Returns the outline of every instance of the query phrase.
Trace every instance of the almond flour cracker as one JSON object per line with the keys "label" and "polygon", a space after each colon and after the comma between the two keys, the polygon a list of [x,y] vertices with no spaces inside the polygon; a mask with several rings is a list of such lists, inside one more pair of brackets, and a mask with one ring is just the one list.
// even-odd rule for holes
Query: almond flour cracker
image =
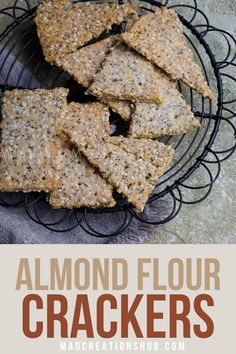
{"label": "almond flour cracker", "polygon": [[38,7],[35,20],[36,22],[38,35],[42,46],[45,58],[49,63],[59,65],[64,56],[73,52],[84,45],[91,40],[97,37],[105,31],[110,30],[113,24],[120,24],[126,16],[136,11],[137,5],[125,4],[121,6],[117,6],[117,4],[104,3],[100,4],[93,2],[81,2],[74,4],[69,0],[56,1],[54,0],[46,0]]}
{"label": "almond flour cracker", "polygon": [[57,124],[56,130],[58,135],[62,134],[65,138],[65,132],[69,131],[74,136],[79,139],[81,147],[82,146],[86,145],[86,140],[89,139],[96,141],[102,137],[108,137],[110,132],[109,117],[109,111],[107,107],[99,102],[84,104],[74,103],[68,104],[68,110],[64,112],[63,116]]}
{"label": "almond flour cracker", "polygon": [[170,146],[166,145],[163,143],[156,140],[146,139],[137,139],[121,137],[112,137],[112,143],[118,146],[120,146],[129,153],[134,154],[136,158],[139,158],[149,162],[155,166],[158,176],[161,177],[164,173],[168,166],[172,160],[174,155],[174,149]]}
{"label": "almond flour cracker", "polygon": [[167,72],[173,79],[177,79],[182,81],[189,86],[205,97],[213,100],[213,94],[202,74],[200,67],[195,63],[193,54],[187,45],[186,39],[183,33],[183,27],[176,12],[165,7],[162,7],[154,13],[147,14],[134,24],[130,31],[122,35],[123,40],[132,48],[144,56],[153,63]]}
{"label": "almond flour cracker", "polygon": [[[60,183],[60,188],[50,194],[49,203],[55,208],[79,208],[85,206],[95,208],[101,206],[111,207],[116,204],[112,196],[113,188],[85,158],[66,142],[62,139],[57,138],[58,149],[54,163],[55,170],[57,171],[57,177]],[[91,138],[96,139],[96,135],[108,137],[109,131],[109,112],[101,103],[85,104],[72,103],[67,106],[67,111],[64,112],[62,120],[57,124],[60,128],[64,126],[73,131],[76,136],[80,138],[82,132],[85,136],[89,132]]]}
{"label": "almond flour cracker", "polygon": [[53,173],[52,162],[55,153],[54,138],[54,130],[57,119],[59,119],[67,103],[66,98],[68,94],[68,90],[61,88],[51,90],[15,90],[6,92],[3,99],[1,130],[2,130],[0,173],[0,190],[9,192],[18,191],[49,191],[54,190],[58,187],[58,183]]}
{"label": "almond flour cracker", "polygon": [[90,87],[88,92],[102,99],[105,95],[106,98],[133,101],[138,101],[150,103],[160,103],[162,102],[158,85],[157,84],[157,79],[156,68],[149,62],[141,56],[122,44],[118,44],[110,53],[105,61],[101,70],[95,77],[94,81]]}
{"label": "almond flour cracker", "polygon": [[[61,60],[61,67],[71,75],[72,75],[77,82],[81,85],[85,87],[89,87],[98,71],[99,71],[101,67],[112,47],[118,43],[120,36],[110,36],[110,37],[90,45],[89,45],[66,56]],[[116,100],[111,100],[103,98],[102,102],[107,104],[113,111],[121,115],[124,120],[130,120],[131,114],[131,110],[129,102],[122,101]]]}
{"label": "almond flour cracker", "polygon": [[94,208],[103,206],[110,207],[114,206],[115,202],[112,196],[113,187],[106,182],[92,165],[88,162],[86,158],[79,154],[74,148],[69,146],[68,142],[60,141],[60,145],[57,151],[55,162],[57,170],[60,187],[59,189],[50,193],[49,203],[54,208],[66,208],[71,209],[75,208],[88,207]]}
{"label": "almond flour cracker", "polygon": [[91,141],[88,142],[86,146],[80,149],[81,151],[93,165],[97,167],[103,176],[103,177],[107,179],[110,184],[114,186],[119,193],[126,197],[129,202],[133,204],[138,211],[142,212],[149,197],[149,196],[154,190],[159,177],[156,172],[156,168],[150,163],[137,158],[133,154],[127,153],[124,149],[113,144],[109,141],[102,140],[98,143]]}
{"label": "almond flour cracker", "polygon": [[126,121],[130,121],[132,112],[131,106],[131,102],[127,101],[115,100],[107,99],[104,97],[101,99],[100,99],[103,103],[108,105],[111,109],[113,112],[117,113]]}
{"label": "almond flour cracker", "polygon": [[180,95],[178,96],[170,96],[168,100],[164,104],[160,105],[140,103],[136,104],[132,118],[129,132],[129,136],[136,138],[154,138],[169,135],[178,135],[193,131],[201,126],[200,122],[194,116],[190,108]]}
{"label": "almond flour cracker", "polygon": [[189,132],[200,127],[200,122],[196,119],[191,111],[191,109],[187,104],[180,93],[176,88],[176,83],[170,80],[169,76],[164,73],[161,69],[157,68],[158,77],[157,84],[158,84],[163,102],[161,105],[141,103],[136,103],[132,114],[129,135],[134,138],[154,138],[169,135],[176,135]]}
{"label": "almond flour cracker", "polygon": [[[118,141],[114,142],[112,137],[107,139],[94,140],[89,138],[85,138],[86,143],[81,143],[81,139],[71,130],[65,130],[63,129],[65,134],[70,138],[71,142],[77,146],[79,150],[85,155],[92,165],[98,168],[102,175],[121,194],[131,203],[132,203],[139,212],[143,211],[146,203],[150,195],[154,190],[158,181],[160,176],[157,172],[157,166],[153,159],[147,154],[146,156],[145,152],[133,153],[133,148],[123,147],[121,144],[119,147]],[[159,168],[159,172],[161,172],[160,166]]]}
{"label": "almond flour cracker", "polygon": [[107,55],[110,51],[112,47],[118,43],[120,36],[110,36],[110,37],[84,47],[64,57],[61,62],[61,67],[71,75],[72,75],[77,82],[84,87],[88,87],[101,67]]}

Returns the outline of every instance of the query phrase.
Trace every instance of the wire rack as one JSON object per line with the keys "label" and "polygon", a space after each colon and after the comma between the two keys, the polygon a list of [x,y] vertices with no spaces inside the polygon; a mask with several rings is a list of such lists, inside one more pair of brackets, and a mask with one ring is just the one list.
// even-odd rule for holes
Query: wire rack
{"label": "wire rack", "polygon": [[[0,193],[0,206],[8,208],[24,208],[29,217],[35,222],[52,231],[64,233],[79,227],[92,236],[101,237],[109,237],[118,235],[128,228],[131,222],[135,218],[141,222],[152,225],[161,225],[173,220],[179,213],[183,205],[188,205],[202,202],[211,193],[214,183],[220,175],[221,163],[230,157],[236,149],[236,129],[234,124],[236,100],[228,90],[236,81],[233,76],[229,74],[236,66],[235,62],[236,54],[236,42],[233,36],[226,31],[211,26],[207,17],[199,8],[196,0],[189,0],[182,4],[177,1],[160,1],[142,1],[143,11],[154,11],[157,6],[165,5],[177,11],[185,29],[185,35],[194,53],[196,59],[201,67],[210,86],[215,89],[216,99],[213,103],[201,97],[185,86],[178,83],[179,88],[195,114],[200,119],[202,126],[197,132],[177,137],[170,137],[163,140],[174,147],[176,151],[173,163],[160,182],[142,214],[137,213],[134,208],[119,196],[116,196],[117,206],[111,209],[103,208],[94,210],[86,208],[71,210],[54,210],[48,205],[46,193]],[[30,6],[29,1],[15,1],[13,6],[0,10],[0,23],[3,16],[8,23],[0,34],[0,99],[6,89],[19,88],[50,88],[63,86],[70,89],[69,101],[85,102],[93,98],[84,95],[84,90],[67,74],[58,68],[50,65],[45,62],[38,38],[35,25],[33,20],[36,8]],[[111,114],[111,123],[113,134],[117,135],[126,131],[127,127],[123,120],[116,114]],[[151,211],[164,199],[168,200],[168,211],[163,215],[157,215]],[[229,134],[229,129],[232,133],[232,138],[229,142],[229,146],[221,146],[221,134]],[[227,52],[222,54],[222,58],[217,58],[215,54],[215,47],[220,44],[227,48]],[[197,195],[193,199],[189,199],[189,190],[192,196]],[[114,26],[113,30],[118,31],[121,29]]]}

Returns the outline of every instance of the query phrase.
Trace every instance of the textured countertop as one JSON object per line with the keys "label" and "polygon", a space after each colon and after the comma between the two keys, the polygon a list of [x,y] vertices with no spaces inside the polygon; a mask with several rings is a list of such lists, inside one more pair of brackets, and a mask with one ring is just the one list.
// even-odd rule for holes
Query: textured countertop
{"label": "textured countertop", "polygon": [[[204,201],[200,204],[192,206],[184,206],[179,216],[171,222],[160,229],[154,231],[149,243],[174,243],[183,241],[187,243],[236,243],[236,153],[230,159],[222,164],[222,170],[219,178],[214,185],[211,195]],[[236,37],[236,0],[197,0],[198,7],[206,13],[209,19],[210,24],[219,28],[227,30]],[[225,145],[228,146],[228,140],[232,138],[232,134],[227,132],[221,135],[221,146]],[[235,84],[229,85],[227,93],[231,97],[232,93],[236,98],[236,88]],[[215,45],[216,53],[220,53],[224,48]],[[230,73],[235,76],[235,72]]]}
{"label": "textured countertop", "polygon": [[[236,223],[235,219],[236,201],[236,153],[230,159],[222,164],[222,171],[220,176],[213,188],[211,195],[204,201],[200,204],[192,206],[183,206],[182,210],[178,217],[171,222],[162,227],[156,227],[148,228],[148,240],[144,242],[156,244],[161,243],[236,243]],[[236,0],[198,0],[198,7],[206,13],[212,25],[222,28],[230,32],[236,37]],[[226,132],[220,137],[221,141],[221,146],[228,143],[229,139],[232,139],[232,135]],[[144,225],[137,225],[136,233],[147,233]],[[15,1],[1,0],[0,7],[9,6]],[[235,87],[229,85],[227,91],[228,95],[232,95],[232,90],[235,91]],[[214,50],[221,51],[224,49],[221,45],[216,45]],[[4,19],[0,18],[0,28],[4,28]],[[30,3],[36,4],[39,1],[33,1],[29,0]],[[181,3],[192,3],[188,0]],[[19,7],[22,0],[18,0]],[[195,178],[198,179],[197,173]]]}

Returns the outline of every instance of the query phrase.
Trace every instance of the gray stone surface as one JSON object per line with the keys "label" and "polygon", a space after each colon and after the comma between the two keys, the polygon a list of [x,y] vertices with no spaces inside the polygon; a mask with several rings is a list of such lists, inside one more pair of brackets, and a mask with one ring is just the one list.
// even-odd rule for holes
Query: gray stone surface
{"label": "gray stone surface", "polygon": [[[152,227],[148,229],[149,237],[145,243],[159,244],[164,243],[236,243],[236,223],[235,219],[236,201],[236,184],[235,179],[236,155],[233,155],[230,159],[222,164],[222,171],[220,176],[215,184],[212,192],[208,199],[201,203],[193,206],[184,206],[179,216],[169,223],[162,227]],[[198,0],[198,5],[207,15],[211,24],[229,31],[236,36],[236,0],[223,0],[219,1],[215,0]],[[217,141],[218,147],[233,145],[233,137],[226,127],[222,126],[221,133]],[[212,48],[220,57],[225,50],[225,41],[219,37],[212,39]],[[229,81],[225,81],[225,90],[227,94],[227,99],[236,95],[235,85]],[[194,176],[194,182],[196,183],[203,178],[201,169]],[[8,6],[15,1],[1,0],[0,6]],[[137,225],[137,232],[147,231],[143,225]],[[178,3],[183,3],[193,4],[192,0],[183,0]],[[0,28],[5,27],[5,22],[0,17]],[[197,194],[195,192],[187,194],[189,199]],[[19,8],[25,1],[18,0]],[[28,1],[34,5],[39,1]],[[171,3],[176,3],[176,0],[172,0]],[[231,71],[234,76],[235,72]],[[191,17],[191,10],[189,14]]]}
{"label": "gray stone surface", "polygon": [[[236,217],[235,213],[236,207],[236,155],[234,154],[230,159],[222,164],[222,171],[220,176],[213,188],[211,195],[205,201],[200,204],[192,206],[184,206],[179,216],[171,222],[160,229],[153,232],[152,237],[146,242],[155,244],[162,243],[179,243],[181,239],[186,243],[214,243],[218,244],[223,243],[236,243]],[[236,33],[236,0],[223,0],[219,1],[215,0],[198,0],[198,5],[207,15],[211,24],[217,27],[230,31],[235,37]],[[217,142],[219,147],[228,146],[230,141],[232,146],[234,140],[232,134],[227,129],[223,129]],[[236,86],[231,82],[227,81],[227,97],[236,97]],[[221,51],[224,51],[226,42],[222,48],[220,40],[213,46],[217,55],[221,55]],[[198,180],[202,177],[197,173],[194,179]],[[231,74],[236,75],[232,69]],[[190,1],[185,2],[190,4]]]}

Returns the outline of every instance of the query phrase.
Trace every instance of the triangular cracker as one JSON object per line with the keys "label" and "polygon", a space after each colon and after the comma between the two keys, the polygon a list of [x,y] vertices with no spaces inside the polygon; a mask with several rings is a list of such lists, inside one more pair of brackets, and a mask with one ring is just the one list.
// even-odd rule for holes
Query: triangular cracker
{"label": "triangular cracker", "polygon": [[171,159],[173,155],[173,150],[168,148],[164,151],[163,146],[160,147],[160,160],[158,163],[153,153],[149,152],[145,145],[154,148],[156,147],[154,142],[145,141],[135,142],[134,139],[116,138],[111,137],[106,139],[96,139],[88,138],[84,136],[81,144],[81,136],[77,134],[72,130],[67,127],[62,127],[64,133],[68,136],[72,143],[76,145],[78,149],[85,155],[92,165],[99,169],[104,178],[121,194],[126,197],[129,202],[133,204],[138,211],[142,212],[150,195],[154,190],[160,176],[164,171]]}
{"label": "triangular cracker", "polygon": [[100,69],[107,55],[110,51],[113,46],[118,42],[120,36],[111,36],[107,38],[92,44],[84,47],[70,54],[65,56],[61,61],[61,67],[71,75],[72,75],[77,82],[84,87],[88,87],[91,83],[93,81],[94,77]]}
{"label": "triangular cracker", "polygon": [[157,82],[156,68],[149,62],[141,56],[133,51],[129,50],[129,48],[123,44],[119,44],[111,51],[104,63],[102,69],[95,77],[94,81],[87,92],[101,98],[105,96],[111,99],[116,99],[132,101],[138,101],[152,103],[161,103],[160,91]]}
{"label": "triangular cracker", "polygon": [[[111,48],[119,41],[120,37],[119,35],[117,36],[111,36],[105,39],[90,45],[89,45],[66,56],[61,60],[61,67],[71,75],[72,75],[77,82],[81,85],[85,87],[89,87],[98,71],[100,70],[105,59]],[[103,98],[102,102],[107,104],[112,110],[121,115],[124,120],[129,120],[131,116],[131,110],[129,102],[115,100],[111,100]]]}
{"label": "triangular cracker", "polygon": [[169,98],[166,102],[161,105],[138,103],[136,104],[134,113],[132,114],[131,127],[130,125],[129,136],[136,138],[154,138],[163,136],[168,135],[177,135],[189,132],[201,127],[200,123],[194,116],[189,107],[181,96],[176,96],[172,95],[174,96],[169,96]]}
{"label": "triangular cracker", "polygon": [[81,47],[91,40],[97,37],[105,31],[110,30],[113,24],[120,24],[126,16],[136,11],[138,5],[126,4],[119,6],[117,4],[105,3],[100,4],[93,2],[81,2],[74,4],[69,0],[58,1],[54,0],[46,0],[38,7],[35,22],[36,20],[38,34],[44,53],[46,60],[52,64],[60,64],[60,60],[67,54],[69,54]]}
{"label": "triangular cracker", "polygon": [[98,140],[102,137],[108,137],[110,132],[109,117],[109,111],[107,107],[99,102],[90,103],[86,104],[74,103],[74,102],[69,104],[67,111],[64,112],[63,115],[57,124],[56,130],[59,136],[61,132],[72,131],[74,135],[78,137],[80,141],[81,146],[86,145],[86,139]]}
{"label": "triangular cracker", "polygon": [[138,21],[134,25],[129,32],[123,34],[122,37],[126,44],[144,56],[153,63],[167,72],[173,79],[177,79],[182,81],[189,86],[205,97],[211,99],[213,98],[213,94],[202,74],[200,67],[195,63],[192,51],[188,48],[186,39],[183,33],[183,28],[182,24],[174,10],[167,9],[166,7],[162,7],[154,13],[151,13],[144,16]]}
{"label": "triangular cracker", "polygon": [[171,81],[170,79],[161,69],[157,68],[157,71],[159,79],[157,81],[163,101],[161,105],[141,103],[136,103],[132,114],[129,136],[136,138],[154,138],[166,135],[177,135],[182,133],[186,133],[200,127],[200,123],[196,118],[178,90],[177,90],[175,82]]}
{"label": "triangular cracker", "polygon": [[[123,149],[111,143],[110,140],[103,140],[99,142],[89,141],[88,139],[86,146],[79,149],[95,167],[97,167],[103,176],[111,184],[115,187],[118,192],[128,199],[129,202],[133,204],[138,211],[142,212],[149,197],[155,188],[159,177],[156,172],[156,168],[149,162],[137,158],[132,154],[128,153]],[[72,142],[77,143],[77,140]]]}

